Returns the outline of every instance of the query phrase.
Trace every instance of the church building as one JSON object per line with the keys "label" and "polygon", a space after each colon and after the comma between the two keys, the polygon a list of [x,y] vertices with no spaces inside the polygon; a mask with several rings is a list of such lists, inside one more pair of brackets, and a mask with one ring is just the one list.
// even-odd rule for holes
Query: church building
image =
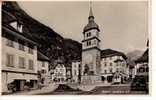
{"label": "church building", "polygon": [[83,82],[92,83],[99,81],[100,65],[100,44],[99,46],[100,42],[99,35],[100,30],[98,25],[95,23],[93,14],[92,9],[92,7],[90,7],[90,11],[88,19],[88,24],[84,27],[83,32],[83,37],[84,35],[82,42],[82,69],[81,71],[82,79],[81,79]]}
{"label": "church building", "polygon": [[[104,81],[109,81],[109,82],[110,83],[115,82],[121,83],[123,75],[124,75],[125,78],[126,74],[128,77],[128,69],[126,66],[126,57],[124,54],[124,53],[116,51],[111,49],[101,50],[100,47],[100,42],[101,40],[99,38],[100,31],[99,27],[94,20],[95,18],[93,14],[92,7],[90,7],[90,10],[88,20],[88,24],[84,27],[83,31],[82,50],[82,58],[76,61],[72,62],[72,71],[75,71],[77,68],[77,74],[79,70],[81,74],[80,78],[81,77],[79,81],[81,81],[81,84],[91,84],[104,83],[109,83]],[[109,67],[108,65],[105,69],[103,65],[104,63],[108,63],[111,62],[111,70]],[[117,68],[116,66],[119,62],[123,67]],[[116,74],[116,68],[121,70],[122,71],[117,70],[117,72],[122,72],[122,74]],[[76,76],[73,75],[73,80],[78,79],[78,75]],[[110,57],[114,57],[113,59],[109,59],[102,63],[104,60],[105,59],[109,58]],[[108,70],[107,69],[110,71],[110,70],[112,71],[108,74],[107,72],[103,72]],[[120,78],[114,78],[114,76],[118,77]],[[120,58],[121,56],[121,59],[117,59]],[[110,79],[107,79],[108,78]]]}

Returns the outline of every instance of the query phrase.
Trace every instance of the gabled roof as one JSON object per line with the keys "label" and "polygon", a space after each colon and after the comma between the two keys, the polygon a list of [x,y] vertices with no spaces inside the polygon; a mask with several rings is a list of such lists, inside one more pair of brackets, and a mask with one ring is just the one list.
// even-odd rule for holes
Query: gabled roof
{"label": "gabled roof", "polygon": [[33,38],[32,37],[31,35],[30,37],[30,33],[21,33],[10,25],[10,23],[15,22],[15,21],[19,23],[17,24],[22,24],[22,21],[21,21],[15,18],[17,17],[14,16],[10,13],[2,9],[2,36],[5,34],[11,34],[23,40],[34,44],[37,45],[37,44]]}
{"label": "gabled roof", "polygon": [[2,25],[2,36],[5,34],[10,34],[23,40],[33,44],[35,45],[39,45],[37,43],[30,39],[24,36],[19,32],[14,29],[9,25]]}
{"label": "gabled roof", "polygon": [[103,58],[115,56],[121,56],[125,59],[127,59],[126,55],[124,53],[110,49],[104,49],[106,50],[101,50],[101,58]]}
{"label": "gabled roof", "polygon": [[37,51],[37,59],[43,61],[48,61],[49,62],[50,61],[48,57],[41,53],[42,52]]}
{"label": "gabled roof", "polygon": [[98,29],[96,30],[100,31],[99,26],[95,23],[94,19],[93,10],[92,12],[92,7],[90,7],[90,10],[88,20],[88,24],[84,27],[83,32],[84,34],[87,30],[88,31],[92,29]]}
{"label": "gabled roof", "polygon": [[5,23],[9,23],[17,20],[16,17],[6,11],[2,9],[2,22]]}
{"label": "gabled roof", "polygon": [[148,54],[149,50],[147,49],[140,58],[139,58],[134,62],[139,63],[144,62],[148,62],[149,56],[148,58],[149,55]]}

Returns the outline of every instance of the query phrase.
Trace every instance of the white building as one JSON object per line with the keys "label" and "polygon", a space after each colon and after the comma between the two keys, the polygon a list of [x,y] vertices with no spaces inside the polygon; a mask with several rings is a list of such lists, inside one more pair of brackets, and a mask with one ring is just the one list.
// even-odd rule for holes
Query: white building
{"label": "white building", "polygon": [[62,84],[66,82],[66,69],[62,61],[60,60],[58,60],[54,70],[54,77],[53,75],[54,79],[53,81],[57,83]]}
{"label": "white building", "polygon": [[76,83],[80,82],[80,76],[81,72],[80,74],[81,70],[80,72],[81,68],[81,64],[80,60],[75,60],[73,61],[72,62],[72,82]]}
{"label": "white building", "polygon": [[49,81],[49,61],[50,61],[48,57],[47,57],[40,52],[38,50],[37,55],[38,62],[37,60],[38,69],[39,77],[39,82],[44,85],[47,85]]}
{"label": "white building", "polygon": [[17,91],[24,90],[25,85],[29,83],[29,86],[32,88],[36,88],[37,78],[37,44],[31,40],[27,38],[20,34],[24,34],[26,33],[22,33],[22,27],[23,25],[21,23],[17,22],[16,18],[5,11],[3,11],[3,18],[7,16],[8,20],[3,20],[2,31],[2,72],[2,92],[8,92],[9,90],[8,91],[9,86],[13,85],[14,87],[14,91]]}
{"label": "white building", "polygon": [[101,53],[101,78],[102,82],[107,83],[111,83],[109,84],[116,83],[122,83],[128,78],[129,74],[129,69],[126,62],[126,56],[122,53],[114,50],[108,49],[104,50],[102,50]]}

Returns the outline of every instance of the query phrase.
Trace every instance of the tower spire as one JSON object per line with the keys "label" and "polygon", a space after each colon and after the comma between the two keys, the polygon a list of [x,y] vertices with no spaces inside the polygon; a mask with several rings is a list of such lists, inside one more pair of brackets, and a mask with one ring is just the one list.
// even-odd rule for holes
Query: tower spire
{"label": "tower spire", "polygon": [[92,5],[92,1],[90,1],[90,8],[89,17],[95,17],[93,16]]}

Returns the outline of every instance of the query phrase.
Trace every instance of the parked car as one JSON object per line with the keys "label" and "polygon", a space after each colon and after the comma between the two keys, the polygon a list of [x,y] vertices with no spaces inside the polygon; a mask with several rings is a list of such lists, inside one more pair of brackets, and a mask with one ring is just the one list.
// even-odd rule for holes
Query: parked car
{"label": "parked car", "polygon": [[148,92],[148,78],[145,76],[136,76],[132,81],[131,86],[131,90],[134,91],[144,91]]}

